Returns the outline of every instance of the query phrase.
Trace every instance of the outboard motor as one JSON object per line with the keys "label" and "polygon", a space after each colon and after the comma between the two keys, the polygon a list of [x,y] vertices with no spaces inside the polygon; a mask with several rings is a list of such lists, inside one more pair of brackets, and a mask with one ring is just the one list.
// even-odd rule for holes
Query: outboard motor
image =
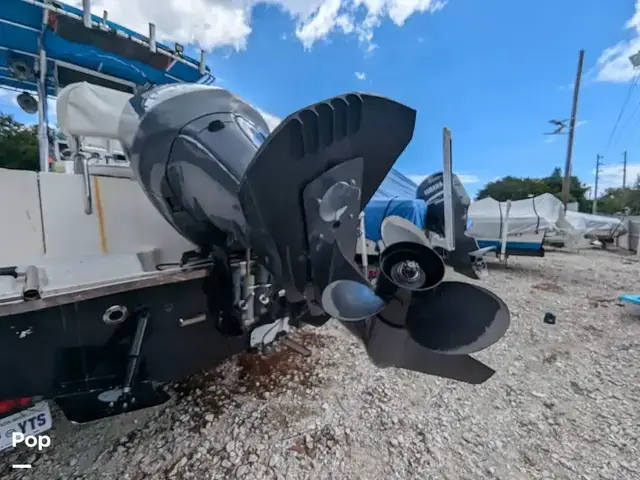
{"label": "outboard motor", "polygon": [[[475,239],[468,237],[465,233],[467,222],[467,214],[471,201],[462,183],[456,175],[452,174],[453,229],[456,247],[453,252],[448,252],[442,249],[440,252],[446,260],[457,272],[474,279],[486,276],[487,269],[483,259],[484,255],[495,247],[480,249]],[[438,172],[429,176],[421,183],[416,192],[416,197],[425,201],[428,207],[425,225],[427,229],[445,238],[445,228],[444,187],[443,172]]]}
{"label": "outboard motor", "polygon": [[[422,232],[401,223],[387,222],[382,235],[387,246],[381,261],[381,274],[374,289],[355,263],[358,216],[413,136],[416,111],[391,100],[371,94],[349,93],[331,98],[290,114],[271,134],[258,111],[225,89],[199,85],[173,85],[154,88],[133,98],[125,110],[120,127],[122,140],[137,178],[150,200],[175,229],[198,246],[202,255],[211,254],[225,266],[234,251],[244,251],[247,267],[252,260],[267,274],[265,284],[274,285],[281,306],[302,321],[319,326],[333,316],[363,341],[372,360],[381,367],[393,366],[478,384],[490,377],[494,371],[467,355],[497,342],[509,326],[509,313],[505,303],[489,291],[466,283],[443,281],[444,265]],[[211,307],[211,315],[220,311],[218,304]]]}

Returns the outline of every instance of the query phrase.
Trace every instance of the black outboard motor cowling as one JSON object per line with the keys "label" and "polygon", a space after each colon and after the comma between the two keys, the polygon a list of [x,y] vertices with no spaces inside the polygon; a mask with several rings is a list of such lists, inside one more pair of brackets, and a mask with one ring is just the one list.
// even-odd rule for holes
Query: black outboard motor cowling
{"label": "black outboard motor cowling", "polygon": [[[451,252],[442,251],[441,254],[446,258],[446,262],[453,267],[455,271],[476,280],[487,273],[483,258],[488,249],[480,249],[475,239],[468,237],[465,233],[467,222],[467,213],[471,200],[466,190],[456,174],[451,174],[452,179],[453,229],[455,241],[455,250]],[[425,179],[417,189],[416,197],[425,201],[427,205],[427,213],[425,225],[426,229],[444,237],[445,233],[444,186],[443,172],[436,172]]]}
{"label": "black outboard motor cowling", "polygon": [[[425,178],[418,188],[416,193],[416,197],[425,201],[428,206],[426,225],[428,229],[440,235],[444,236],[444,189],[443,172],[437,172]],[[456,221],[456,227],[462,219],[463,230],[466,225],[466,214],[471,201],[463,185],[456,174],[452,174],[452,190],[454,210],[454,214]]]}
{"label": "black outboard motor cowling", "polygon": [[[340,95],[309,106],[290,115],[267,137],[267,126],[257,110],[222,88],[188,85],[174,85],[152,89],[133,98],[120,124],[124,144],[141,186],[156,207],[181,234],[204,249],[213,245],[251,249],[259,265],[270,272],[274,284],[285,290],[287,303],[310,318],[336,318],[364,342],[372,361],[381,366],[393,366],[478,384],[490,377],[494,371],[467,355],[498,341],[509,325],[507,305],[492,293],[469,284],[443,281],[444,267],[440,258],[430,247],[423,233],[401,225],[389,226],[394,239],[381,258],[383,278],[375,289],[355,263],[358,217],[413,136],[416,111],[380,96],[356,92]],[[473,309],[454,308],[472,298]]]}
{"label": "black outboard motor cowling", "polygon": [[134,97],[123,113],[119,128],[119,135],[138,180],[150,200],[177,231],[200,247],[232,243],[248,248],[248,227],[238,200],[238,186],[247,168],[259,147],[268,135],[268,127],[262,116],[251,106],[224,88],[193,84],[173,84],[156,87]]}

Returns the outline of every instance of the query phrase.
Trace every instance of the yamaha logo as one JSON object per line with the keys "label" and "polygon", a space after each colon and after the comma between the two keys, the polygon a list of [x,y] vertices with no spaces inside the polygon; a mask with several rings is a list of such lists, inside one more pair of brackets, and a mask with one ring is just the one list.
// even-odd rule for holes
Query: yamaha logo
{"label": "yamaha logo", "polygon": [[443,189],[443,183],[444,182],[440,181],[436,183],[425,188],[425,195],[429,195],[438,190]]}

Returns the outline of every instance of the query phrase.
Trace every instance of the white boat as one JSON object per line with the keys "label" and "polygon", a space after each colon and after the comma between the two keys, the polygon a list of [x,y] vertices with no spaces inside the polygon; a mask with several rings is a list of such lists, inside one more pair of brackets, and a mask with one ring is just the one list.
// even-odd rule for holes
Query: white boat
{"label": "white boat", "polygon": [[576,231],[584,231],[585,237],[605,243],[612,243],[614,239],[627,233],[627,228],[622,218],[603,215],[597,215],[574,211],[566,211],[565,218]]}
{"label": "white boat", "polygon": [[[499,202],[489,197],[473,202],[468,209],[467,235],[475,238],[481,247],[496,247],[498,252],[505,251],[505,255],[519,255],[544,256],[544,244],[561,245],[573,249],[589,247],[591,243],[586,237],[587,229],[576,227],[566,218],[562,202],[555,196],[547,193],[536,197],[515,201]],[[566,212],[574,214],[578,212]]]}

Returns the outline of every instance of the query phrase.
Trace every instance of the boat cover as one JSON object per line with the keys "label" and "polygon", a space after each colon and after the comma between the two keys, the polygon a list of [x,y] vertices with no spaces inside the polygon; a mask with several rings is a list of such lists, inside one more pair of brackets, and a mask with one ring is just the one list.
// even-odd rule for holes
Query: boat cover
{"label": "boat cover", "polygon": [[[619,235],[626,233],[626,229],[622,221],[617,218],[590,214],[568,210],[564,212],[562,201],[552,194],[546,193],[535,197],[511,202],[507,235],[513,235],[531,233],[538,233],[542,230],[583,232],[585,234],[598,234],[604,233]],[[507,202],[499,202],[489,197],[474,202],[469,206],[467,229],[468,234],[475,238],[501,238],[503,218],[506,214],[506,208]]]}
{"label": "boat cover", "polygon": [[397,170],[392,169],[382,182],[380,186],[364,209],[365,215],[365,235],[367,239],[378,242],[381,238],[381,226],[384,218],[395,215],[409,220],[420,229],[424,230],[427,210],[426,204],[423,200],[415,198],[418,186]]}
{"label": "boat cover", "polygon": [[574,211],[566,211],[566,219],[575,229],[584,230],[589,234],[593,235],[611,237],[616,237],[625,234],[627,230],[622,219],[608,216],[590,214]]}
{"label": "boat cover", "polygon": [[112,139],[118,139],[118,127],[123,109],[133,95],[127,93],[84,82],[80,82],[65,87],[59,93],[56,106],[58,123],[61,131],[65,136],[94,137]]}
{"label": "boat cover", "polygon": [[[558,220],[562,217],[563,203],[552,194],[544,194],[536,197],[511,202],[508,225],[508,235],[515,235],[529,233],[538,233],[542,230],[554,229],[558,227]],[[507,203],[497,201],[489,197],[472,203],[468,210],[467,233],[474,238],[501,238],[502,230],[507,209]]]}
{"label": "boat cover", "polygon": [[[78,82],[65,87],[59,92],[56,106],[57,110],[57,118],[60,130],[70,142],[73,137],[79,137],[83,147],[101,148],[115,152],[123,152],[123,148],[118,140],[121,122],[130,120],[137,123],[138,118],[127,105],[133,95],[128,93],[85,82]],[[192,84],[175,84],[164,88],[158,95],[170,95],[173,89],[221,88],[212,85]],[[146,101],[153,102],[155,97],[151,96]]]}

